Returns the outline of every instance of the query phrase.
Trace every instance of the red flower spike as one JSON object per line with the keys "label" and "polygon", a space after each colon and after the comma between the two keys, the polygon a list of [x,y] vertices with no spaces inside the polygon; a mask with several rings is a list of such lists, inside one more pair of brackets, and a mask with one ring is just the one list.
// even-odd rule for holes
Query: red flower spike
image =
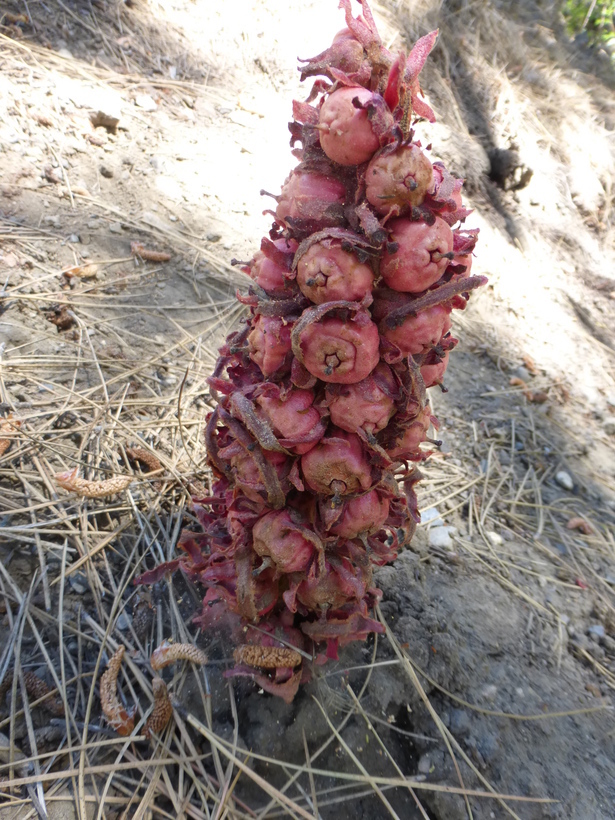
{"label": "red flower spike", "polygon": [[238,645],[228,677],[241,676],[290,703],[313,667],[337,658],[340,647],[384,629],[369,613],[383,593],[372,587],[372,568],[390,563],[411,539],[420,520],[415,486],[422,476],[414,465],[432,454],[421,447],[431,424],[437,429],[426,391],[441,382],[456,340],[450,333],[453,311],[464,309],[472,291],[487,281],[470,270],[478,232],[457,226],[470,214],[461,199],[462,183],[439,162],[433,164],[411,133],[412,118],[435,118],[423,98],[418,76],[438,37],[435,31],[420,39],[409,54],[392,55],[383,45],[366,0],[359,0],[362,13],[353,18],[350,0],[340,0],[347,26],[327,49],[304,64],[301,78],[317,76],[306,102],[295,102],[290,126],[292,154],[300,161],[282,186],[269,234],[250,263],[238,263],[253,281],[237,298],[247,309],[243,327],[229,335],[208,383],[214,404],[204,429],[212,479],[211,494],[193,501],[197,529],[184,530],[177,544],[180,557],[142,574],[137,583],[154,583],[177,568],[203,589],[203,608],[196,621],[205,631],[225,632]]}

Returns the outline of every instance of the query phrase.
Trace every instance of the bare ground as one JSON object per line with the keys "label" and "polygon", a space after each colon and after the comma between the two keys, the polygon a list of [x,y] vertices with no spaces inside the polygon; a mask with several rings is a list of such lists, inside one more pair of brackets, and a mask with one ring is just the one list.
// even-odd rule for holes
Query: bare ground
{"label": "bare ground", "polygon": [[[249,258],[269,226],[259,189],[277,192],[291,165],[286,127],[292,99],[306,96],[296,80],[296,58],[318,53],[343,22],[333,0],[269,3],[12,2],[0,9],[0,396],[4,421],[0,436],[12,444],[0,458],[0,604],[2,608],[0,764],[2,817],[231,817],[572,818],[615,818],[615,549],[613,183],[613,71],[603,57],[575,49],[548,3],[388,3],[378,9],[384,39],[392,44],[439,26],[442,34],[424,85],[440,122],[423,130],[422,140],[464,178],[473,212],[467,223],[482,230],[474,268],[491,279],[456,325],[460,341],[447,375],[448,393],[433,396],[443,445],[426,467],[420,498],[424,521],[410,549],[378,574],[387,637],[346,649],[341,661],[317,672],[291,706],[221,676],[231,650],[223,635],[198,635],[191,621],[201,598],[177,576],[137,596],[131,580],[144,569],[173,556],[179,530],[192,522],[189,496],[205,483],[203,425],[209,402],[206,381],[221,340],[242,316],[233,294],[243,279],[229,260]],[[155,743],[140,735],[151,703],[150,651],[168,637],[199,642],[211,655],[208,667],[173,667],[163,673],[177,704],[172,724]],[[136,735],[120,738],[102,722],[97,680],[118,643],[127,647],[120,687],[127,705],[139,703]],[[78,465],[89,480],[134,476],[128,489],[110,498],[88,499],[61,490],[52,476]],[[533,177],[522,191],[502,190],[489,179],[490,153],[513,144]],[[59,717],[25,691],[29,671],[59,691]],[[126,452],[137,445],[158,461],[130,461]],[[170,261],[146,260],[148,250],[171,254]],[[117,128],[106,128],[98,112],[118,118]]]}

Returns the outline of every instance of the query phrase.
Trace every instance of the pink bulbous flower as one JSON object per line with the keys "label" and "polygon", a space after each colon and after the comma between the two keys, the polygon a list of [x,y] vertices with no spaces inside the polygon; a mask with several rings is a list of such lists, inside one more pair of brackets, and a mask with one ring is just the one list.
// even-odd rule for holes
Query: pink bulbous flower
{"label": "pink bulbous flower", "polygon": [[304,571],[310,563],[315,553],[315,548],[313,540],[307,540],[301,532],[306,530],[295,522],[290,510],[281,510],[268,513],[261,517],[254,526],[252,531],[253,547],[256,553],[264,558],[270,558],[280,572],[287,573]]}
{"label": "pink bulbous flower", "polygon": [[449,255],[453,250],[453,232],[445,221],[437,217],[433,225],[428,225],[424,222],[416,222],[401,218],[393,220],[388,224],[391,229],[390,240],[399,246],[394,254],[385,254],[381,260],[380,273],[387,286],[397,291],[419,293],[427,289],[441,277],[450,261]]}
{"label": "pink bulbous flower", "polygon": [[393,153],[384,151],[372,159],[366,171],[366,198],[380,214],[399,215],[410,208],[421,204],[433,183],[432,163],[415,143],[398,147]]}
{"label": "pink bulbous flower", "polygon": [[[267,488],[257,464],[250,454],[243,450],[230,458],[230,463],[236,488],[251,500],[262,504],[267,496]],[[290,470],[290,459],[282,453],[271,451],[263,451],[264,458],[274,468],[279,480],[284,479]]]}
{"label": "pink bulbous flower", "polygon": [[343,249],[341,239],[324,239],[312,245],[300,258],[297,268],[297,281],[301,292],[315,304],[339,300],[360,301],[372,290],[374,274],[369,264],[359,262],[355,253]]}
{"label": "pink bulbous flower", "polygon": [[[288,286],[290,267],[281,265],[261,250],[256,253],[250,269],[250,274],[256,283],[266,291],[271,292],[282,290]],[[292,239],[288,240],[283,238],[274,241],[272,245],[284,255],[290,257],[288,262],[292,263],[292,255],[297,249],[298,245],[296,241]]]}
{"label": "pink bulbous flower", "polygon": [[277,371],[285,362],[287,355],[291,350],[291,343],[290,338],[291,326],[279,317],[268,317],[260,315],[255,320],[251,331],[248,337],[249,351],[249,356],[260,368],[264,376],[268,377]]}
{"label": "pink bulbous flower", "polygon": [[369,534],[377,532],[387,519],[389,512],[389,500],[380,496],[375,489],[367,493],[345,501],[343,511],[336,523],[329,529],[330,533],[344,538],[352,539],[362,533]]}
{"label": "pink bulbous flower", "polygon": [[336,609],[353,600],[361,600],[365,594],[371,573],[353,565],[348,560],[342,559],[336,567],[326,560],[324,570],[313,577],[308,577],[301,582],[296,591],[296,597],[299,602],[310,611],[317,612],[321,610]]}
{"label": "pink bulbous flower", "polygon": [[[313,406],[314,396],[313,391],[305,389],[292,389],[285,397],[259,396],[256,400],[256,405],[270,423],[276,435],[282,439],[286,448],[296,454],[301,455],[309,451],[325,433],[326,427],[318,410]],[[309,439],[302,442],[305,438]]]}
{"label": "pink bulbous flower", "polygon": [[379,363],[373,372],[365,379],[358,383],[337,388],[327,387],[327,399],[332,422],[337,426],[349,432],[355,432],[360,428],[371,435],[385,428],[395,411],[394,396],[396,392],[396,383],[389,367],[383,363]]}
{"label": "pink bulbous flower", "polygon": [[360,69],[364,61],[364,48],[353,36],[349,29],[345,28],[336,34],[330,47],[316,56],[307,60],[299,58],[299,62],[307,62],[306,66],[300,67],[301,75],[301,81],[308,77],[323,74],[331,78],[330,68],[334,68],[345,73],[355,73]]}
{"label": "pink bulbous flower", "polygon": [[421,311],[416,315],[406,317],[398,327],[388,329],[385,322],[381,330],[382,335],[399,347],[404,356],[423,353],[437,345],[440,340],[451,328],[450,308],[443,305],[436,305]]}
{"label": "pink bulbous flower", "polygon": [[301,458],[301,467],[306,483],[314,492],[326,495],[341,495],[360,492],[369,489],[372,484],[372,472],[368,457],[358,436],[336,428],[331,428],[327,436],[320,441],[316,446]]}
{"label": "pink bulbous flower", "polygon": [[432,387],[441,383],[448,364],[449,356],[448,350],[440,361],[433,364],[425,364],[420,367],[421,375],[424,381],[426,388]]}
{"label": "pink bulbous flower", "polygon": [[394,460],[407,459],[417,455],[420,451],[419,446],[421,442],[425,441],[427,432],[431,423],[431,413],[428,404],[407,427],[402,437],[393,448],[387,450],[388,455]]}
{"label": "pink bulbous flower", "polygon": [[[380,145],[379,137],[374,131],[372,120],[364,108],[358,108],[352,103],[356,98],[363,105],[373,102],[384,110],[384,101],[377,95],[363,87],[356,87],[342,87],[332,93],[325,101],[320,111],[319,121],[320,143],[326,155],[336,163],[346,166],[357,165],[369,160]],[[389,125],[393,125],[392,113],[388,112]]]}
{"label": "pink bulbous flower", "polygon": [[300,344],[304,359],[303,364],[312,375],[326,382],[345,384],[353,384],[367,377],[379,362],[379,335],[377,326],[364,314],[351,321],[347,321],[333,317],[326,317],[320,321],[308,325],[300,334]]}
{"label": "pink bulbous flower", "polygon": [[335,205],[340,206],[344,204],[346,193],[345,186],[338,180],[320,173],[304,171],[292,171],[283,185],[276,210],[276,215],[282,222],[288,218],[297,219],[315,220],[320,222],[324,225],[335,224],[337,220],[333,218],[329,219],[327,215],[327,209]]}

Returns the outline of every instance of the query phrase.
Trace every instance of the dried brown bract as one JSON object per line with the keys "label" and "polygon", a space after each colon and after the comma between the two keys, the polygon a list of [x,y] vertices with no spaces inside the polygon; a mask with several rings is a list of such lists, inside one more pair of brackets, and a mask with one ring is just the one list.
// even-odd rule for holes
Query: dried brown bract
{"label": "dried brown bract", "polygon": [[1,22],[6,25],[8,24],[12,25],[23,24],[29,24],[29,19],[25,14],[21,13],[15,13],[7,11],[2,14]]}
{"label": "dried brown bract", "polygon": [[34,673],[30,671],[24,673],[24,682],[28,696],[34,700],[44,699],[39,705],[47,709],[57,716],[64,716],[64,705],[57,695],[56,691],[52,690],[45,682]]}
{"label": "dried brown bract", "polygon": [[126,710],[119,700],[117,690],[117,679],[125,651],[125,645],[120,645],[109,661],[107,669],[100,678],[100,697],[102,710],[109,725],[121,736],[126,736],[132,733],[134,726],[134,718],[136,707],[130,710]]}
{"label": "dried brown bract", "polygon": [[126,456],[131,462],[135,462],[148,468],[148,472],[153,472],[162,470],[162,465],[158,458],[150,452],[144,448],[138,447],[125,448]]}
{"label": "dried brown bract", "polygon": [[48,321],[49,321],[57,327],[59,332],[70,329],[75,324],[75,317],[69,310],[68,305],[62,305],[51,308],[47,316]]}
{"label": "dried brown bract", "polygon": [[93,481],[85,479],[79,476],[79,468],[76,467],[71,470],[61,473],[55,474],[54,478],[57,484],[65,490],[75,492],[83,497],[92,498],[102,498],[114,495],[124,490],[131,484],[134,479],[132,476],[117,476],[109,479],[98,481]]}
{"label": "dried brown bract", "polygon": [[140,242],[133,241],[131,244],[131,252],[134,256],[138,256],[145,261],[158,262],[158,263],[171,261],[171,254],[164,252],[160,252],[148,249]]}
{"label": "dried brown bract", "polygon": [[[72,277],[76,277],[86,279],[96,276],[98,272],[98,265],[91,262],[85,262],[85,264],[73,266],[62,271],[62,274],[69,279]],[[76,188],[73,188],[73,192],[79,193]]]}
{"label": "dried brown bract", "polygon": [[269,647],[246,644],[236,648],[234,652],[234,659],[236,663],[251,666],[269,669],[282,668],[293,668],[299,666],[302,660],[301,655],[296,651],[290,648],[274,647]]}
{"label": "dried brown bract", "polygon": [[594,534],[594,531],[590,524],[584,519],[580,517],[573,517],[566,523],[566,528],[572,530],[577,530],[586,535],[590,535]]}
{"label": "dried brown bract", "polygon": [[21,425],[21,421],[14,420],[9,416],[0,423],[0,458],[6,453],[10,446],[17,431]]}
{"label": "dried brown bract", "polygon": [[167,725],[172,716],[173,710],[165,682],[159,677],[155,677],[152,682],[154,698],[154,703],[153,710],[148,718],[143,732],[145,736],[149,738],[153,734],[160,734]]}
{"label": "dried brown bract", "polygon": [[153,670],[157,671],[178,661],[186,660],[199,665],[205,665],[208,661],[207,655],[201,650],[191,644],[177,643],[171,643],[165,640],[161,645],[154,650],[150,658],[150,663]]}

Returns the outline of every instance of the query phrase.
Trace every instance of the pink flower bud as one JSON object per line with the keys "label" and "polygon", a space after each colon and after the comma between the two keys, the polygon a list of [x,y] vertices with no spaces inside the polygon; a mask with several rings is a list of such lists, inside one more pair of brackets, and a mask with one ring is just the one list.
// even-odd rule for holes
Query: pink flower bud
{"label": "pink flower bud", "polygon": [[266,377],[270,376],[284,365],[287,355],[291,350],[290,334],[292,328],[279,317],[269,317],[258,315],[253,323],[252,330],[247,338],[250,350],[249,356],[259,367]]}
{"label": "pink flower bud", "polygon": [[301,467],[306,483],[314,492],[329,495],[341,495],[360,492],[369,489],[372,484],[372,473],[368,458],[358,436],[332,427],[327,437],[322,439],[316,446],[301,458]]}
{"label": "pink flower bud", "polygon": [[302,171],[293,171],[283,185],[276,210],[276,216],[283,221],[288,217],[295,219],[302,219],[319,221],[325,224],[335,224],[337,219],[327,219],[327,208],[336,205],[340,206],[344,203],[346,193],[345,186],[339,180],[318,173]]}
{"label": "pink flower bud", "polygon": [[[286,266],[281,265],[262,251],[257,252],[251,265],[250,273],[255,282],[267,292],[281,291],[288,286],[289,279],[290,265]],[[281,253],[290,257],[288,262],[292,263],[292,255],[298,247],[297,242],[293,240],[279,239],[272,243]]]}
{"label": "pink flower bud", "polygon": [[305,368],[313,375],[326,382],[352,384],[366,378],[379,362],[379,335],[377,326],[368,318],[366,313],[361,313],[351,321],[328,317],[308,325],[300,335],[300,344]]}
{"label": "pink flower bud", "polygon": [[301,532],[306,530],[294,522],[290,512],[287,509],[268,513],[259,519],[254,526],[252,533],[253,539],[253,547],[256,553],[262,557],[269,557],[280,571],[286,573],[297,572],[305,570],[311,561],[316,551],[313,540],[307,540]]}
{"label": "pink flower bud", "polygon": [[372,490],[366,494],[345,501],[343,511],[336,523],[330,528],[330,532],[341,537],[352,539],[362,533],[370,534],[378,531],[387,519],[389,512],[389,503],[388,499],[381,497],[376,490]]}
{"label": "pink flower bud", "polygon": [[374,275],[370,265],[359,262],[354,252],[343,250],[341,240],[333,239],[326,239],[312,245],[300,258],[297,269],[297,280],[302,293],[313,302],[317,304],[337,300],[360,301],[372,290]]}
{"label": "pink flower bud", "polygon": [[384,151],[372,159],[366,171],[366,197],[379,213],[398,215],[412,207],[420,205],[433,182],[432,164],[416,144],[401,145],[392,153]]}
{"label": "pink flower bud", "polygon": [[387,450],[388,455],[394,460],[410,458],[417,455],[420,451],[419,446],[426,438],[427,431],[431,423],[431,415],[429,406],[426,406],[418,415],[415,420],[411,422],[404,433],[403,437],[399,440],[393,448]]}
{"label": "pink flower bud", "polygon": [[392,328],[386,328],[386,323],[383,322],[382,335],[398,346],[404,355],[422,353],[438,344],[443,335],[449,331],[452,325],[450,315],[450,308],[443,305],[436,305],[421,311],[415,316],[407,316],[398,327]]}
{"label": "pink flower bud", "polygon": [[293,389],[283,398],[272,397],[264,395],[257,397],[256,403],[260,410],[270,423],[276,435],[282,439],[282,444],[292,452],[300,455],[309,451],[325,433],[326,427],[321,418],[321,414],[313,405],[314,395],[311,390]]}
{"label": "pink flower bud", "polygon": [[338,387],[327,387],[327,399],[332,422],[343,430],[355,433],[360,427],[367,433],[374,434],[385,427],[395,411],[394,396],[397,390],[395,380],[389,368],[384,363],[379,363],[373,372],[365,379],[355,384]]}
{"label": "pink flower bud", "polygon": [[[325,101],[320,111],[319,124],[321,145],[326,155],[333,161],[346,166],[357,165],[369,160],[380,145],[379,137],[374,131],[373,125],[366,109],[353,105],[353,100],[358,99],[359,103],[365,105],[373,101],[381,107],[385,105],[381,97],[362,87],[342,87],[332,93]],[[392,115],[388,112],[391,126],[393,122]]]}
{"label": "pink flower bud", "polygon": [[381,261],[380,272],[387,286],[398,291],[416,293],[426,290],[442,276],[450,260],[446,255],[453,251],[453,234],[449,225],[440,218],[436,218],[433,225],[428,225],[424,222],[415,222],[402,218],[393,220],[389,223],[391,230],[390,240],[398,244],[398,250],[392,254],[385,254]]}

